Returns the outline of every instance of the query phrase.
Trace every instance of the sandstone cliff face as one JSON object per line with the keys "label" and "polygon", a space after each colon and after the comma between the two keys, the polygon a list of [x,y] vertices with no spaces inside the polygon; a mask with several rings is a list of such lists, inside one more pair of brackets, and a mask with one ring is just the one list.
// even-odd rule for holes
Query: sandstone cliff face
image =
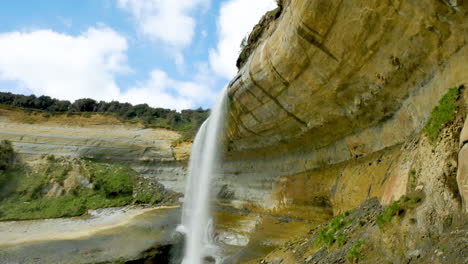
{"label": "sandstone cliff face", "polygon": [[[369,179],[370,171],[387,171],[395,155],[401,151],[396,146],[405,142],[422,129],[435,105],[448,88],[468,83],[467,67],[468,55],[468,6],[468,2],[420,1],[366,1],[292,0],[286,2],[280,17],[266,29],[256,49],[229,87],[231,104],[227,163],[220,184],[232,189],[239,200],[259,201],[265,206],[274,206],[279,201],[270,199],[271,194],[277,192],[275,185],[303,177],[313,181],[322,173],[331,175],[329,180],[319,186],[344,198],[337,198],[336,203],[346,203],[348,192],[340,192],[340,183],[349,188],[349,181],[358,181],[351,193],[363,195],[372,182],[377,183],[379,179]],[[373,187],[370,194],[381,196],[384,189]],[[341,168],[334,173],[323,168]],[[401,174],[406,169],[400,164]],[[337,181],[337,172],[342,175]]]}
{"label": "sandstone cliff face", "polygon": [[[322,219],[354,209],[366,200],[376,197],[382,204],[387,205],[417,188],[430,197],[413,218],[421,222],[415,226],[409,223],[398,235],[415,235],[407,240],[395,239],[385,245],[403,243],[414,250],[418,236],[440,236],[446,232],[453,215],[460,213],[460,194],[467,199],[466,181],[468,164],[464,136],[458,146],[460,133],[465,117],[465,105],[461,103],[456,121],[445,131],[440,144],[432,145],[421,133],[438,101],[450,88],[468,84],[468,1],[387,1],[289,0],[284,2],[281,16],[265,28],[256,48],[229,86],[230,107],[226,159],[223,172],[218,179],[219,197],[239,208],[259,214],[253,221],[255,233],[251,237],[247,248],[262,248],[261,244],[278,245],[287,241],[282,230],[288,230],[290,237],[305,231],[293,223],[300,223],[311,228],[317,225],[312,219]],[[217,222],[222,232],[227,231],[244,236],[248,215],[237,221],[222,214]],[[308,255],[299,255],[292,261],[274,255],[264,263],[304,263]],[[293,248],[282,250],[294,256]],[[267,234],[272,229],[281,231]],[[456,177],[458,171],[458,188]]]}
{"label": "sandstone cliff face", "polygon": [[[347,209],[349,216],[344,218],[342,229],[335,234],[336,241],[330,239],[331,246],[320,244],[320,238],[323,231],[330,222],[317,227],[309,224],[309,229],[293,238],[264,257],[248,263],[311,263],[319,264],[344,263],[465,263],[468,258],[468,248],[465,243],[468,236],[467,214],[461,210],[460,197],[456,179],[457,171],[466,174],[467,159],[463,152],[459,155],[459,135],[465,122],[466,106],[461,104],[457,115],[453,122],[442,130],[440,140],[436,143],[431,142],[424,134],[416,137],[400,146],[373,158],[369,157],[365,162],[374,163],[380,161],[383,171],[370,169],[365,172],[372,177],[373,182],[365,182],[366,175],[359,173],[366,170],[354,166],[356,179],[340,178],[348,183],[338,188],[346,188],[347,196],[334,201],[335,207]],[[388,203],[401,198],[396,207],[394,202],[386,209],[381,207],[380,202]],[[375,188],[383,185],[382,196],[375,195]],[[368,199],[361,206],[354,206],[350,204],[363,199]],[[378,219],[383,215],[394,210],[391,217]],[[362,190],[359,186],[370,186],[369,190]],[[465,91],[464,105],[468,95]],[[353,247],[358,250],[351,254]],[[460,163],[455,160],[458,155]],[[375,169],[374,165],[368,166]]]}
{"label": "sandstone cliff face", "polygon": [[9,140],[13,143],[15,150],[23,161],[33,163],[41,159],[42,155],[53,155],[57,157],[82,157],[91,158],[102,161],[127,164],[147,178],[156,179],[170,189],[181,192],[183,191],[186,171],[185,167],[186,149],[171,147],[172,142],[181,136],[176,132],[163,129],[150,129],[142,128],[137,125],[125,124],[111,117],[97,115],[86,118],[81,116],[68,116],[45,117],[41,115],[31,115],[17,110],[5,109],[0,109],[0,138]]}

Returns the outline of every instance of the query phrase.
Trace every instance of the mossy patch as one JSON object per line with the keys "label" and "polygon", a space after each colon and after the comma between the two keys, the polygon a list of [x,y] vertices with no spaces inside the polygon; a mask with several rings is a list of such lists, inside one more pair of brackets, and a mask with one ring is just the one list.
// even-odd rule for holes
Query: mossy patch
{"label": "mossy patch", "polygon": [[424,129],[426,135],[433,144],[438,140],[440,133],[445,126],[453,120],[457,106],[456,102],[460,95],[460,91],[462,86],[458,87],[450,88],[447,93],[443,96],[436,107],[432,110],[430,119],[428,121]]}
{"label": "mossy patch", "polygon": [[394,218],[401,216],[405,213],[406,210],[411,209],[417,207],[422,200],[422,197],[417,195],[411,197],[404,195],[399,200],[394,202],[390,205],[376,218],[376,222],[380,229],[384,229],[384,226],[392,222]]}
{"label": "mossy patch", "polygon": [[98,162],[88,160],[84,162],[85,166],[85,169],[89,175],[89,180],[94,186],[94,191],[101,191],[106,197],[131,196],[133,191],[133,187],[137,174],[135,171],[128,167],[123,165],[115,164],[100,163]]}
{"label": "mossy patch", "polygon": [[160,189],[156,186],[152,186],[155,184],[146,179],[142,179],[138,184],[136,193],[134,196],[134,201],[135,203],[148,204],[155,204],[161,202],[164,198],[161,192],[157,192],[153,191],[156,189]]}
{"label": "mossy patch", "polygon": [[336,217],[332,219],[328,225],[321,230],[316,239],[316,243],[320,245],[325,245],[328,247],[332,247],[336,243],[338,247],[342,246],[346,243],[348,238],[347,234],[341,233],[340,231],[350,224],[353,220],[345,218],[349,216],[349,212]]}
{"label": "mossy patch", "polygon": [[362,251],[365,241],[360,240],[356,242],[347,253],[347,258],[349,262],[353,263],[357,263],[364,257]]}

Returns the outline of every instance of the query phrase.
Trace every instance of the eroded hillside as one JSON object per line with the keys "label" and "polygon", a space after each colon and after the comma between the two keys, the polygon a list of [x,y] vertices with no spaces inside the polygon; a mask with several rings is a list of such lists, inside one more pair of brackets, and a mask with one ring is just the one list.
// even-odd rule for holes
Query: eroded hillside
{"label": "eroded hillside", "polygon": [[65,114],[53,115],[37,112],[27,112],[16,108],[2,107],[0,111],[0,138],[11,141],[19,159],[27,163],[34,163],[41,160],[45,154],[58,157],[91,158],[99,161],[119,163],[128,165],[144,176],[159,181],[172,190],[182,192],[184,188],[185,168],[190,149],[186,148],[184,143],[174,144],[181,136],[178,132],[166,129],[152,128],[146,128],[138,123],[124,122],[112,116],[97,114],[79,115],[75,114],[69,115]]}

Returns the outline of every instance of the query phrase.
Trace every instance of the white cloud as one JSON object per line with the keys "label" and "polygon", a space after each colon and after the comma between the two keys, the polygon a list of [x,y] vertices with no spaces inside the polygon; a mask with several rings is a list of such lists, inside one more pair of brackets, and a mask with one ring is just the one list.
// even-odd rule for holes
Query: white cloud
{"label": "white cloud", "polygon": [[196,22],[193,16],[194,10],[200,7],[205,7],[209,5],[209,0],[117,0],[119,7],[131,13],[135,19],[140,32],[154,40],[159,40],[172,46],[183,47],[191,43],[195,32]]}
{"label": "white cloud", "polygon": [[263,15],[268,11],[274,9],[277,5],[275,0],[230,0],[222,5],[218,21],[218,30],[219,40],[216,50],[210,50],[210,64],[214,72],[227,79],[231,78],[237,73],[236,63],[239,53],[241,41],[252,29],[258,22]]}
{"label": "white cloud", "polygon": [[19,84],[37,94],[46,94],[54,97],[72,100],[84,97],[92,97],[98,99],[116,98],[119,93],[119,89],[114,80],[114,74],[125,72],[129,70],[126,64],[127,41],[117,33],[109,28],[102,27],[100,28],[91,28],[78,36],[73,36],[62,34],[49,30],[40,30],[29,32],[0,33],[0,79],[19,82]]}
{"label": "white cloud", "polygon": [[199,66],[195,71],[193,78],[189,81],[180,81],[169,78],[166,73],[160,70],[153,70],[148,80],[139,83],[126,91],[122,91],[117,84],[116,79],[117,75],[132,72],[127,63],[127,42],[125,38],[109,28],[105,27],[91,28],[77,36],[62,34],[49,30],[39,30],[28,32],[13,32],[0,34],[0,81],[19,84],[14,91],[21,92],[29,91],[37,95],[48,95],[55,98],[70,100],[75,100],[81,98],[90,98],[107,101],[116,100],[137,104],[146,103],[155,107],[163,107],[179,110],[212,103],[214,96],[210,88],[213,86],[205,65]]}
{"label": "white cloud", "polygon": [[[229,0],[222,6],[218,20],[219,41],[216,50],[211,50],[209,62],[197,65],[185,82],[169,77],[162,69],[153,69],[147,80],[139,81],[129,89],[123,91],[118,85],[116,79],[118,75],[131,73],[132,69],[128,66],[127,59],[128,44],[125,37],[104,25],[93,27],[78,35],[72,35],[46,30],[31,30],[19,32],[0,33],[0,82],[17,84],[15,91],[29,91],[37,95],[48,95],[59,99],[74,100],[81,98],[90,98],[107,101],[114,100],[136,104],[147,103],[154,107],[164,107],[178,110],[211,104],[217,95],[214,91],[222,76],[228,80],[236,73],[235,62],[238,55],[240,41],[252,28],[265,12],[275,7],[275,0]],[[185,65],[181,48],[191,42],[195,29],[195,22],[191,15],[195,9],[209,3],[209,0],[118,0],[119,6],[130,11],[136,18],[143,33],[169,44],[169,50],[173,51],[177,65]],[[186,67],[193,67],[193,62]]]}
{"label": "white cloud", "polygon": [[147,81],[141,83],[130,89],[121,95],[120,101],[127,102],[134,104],[147,103],[150,105],[166,108],[179,110],[193,108],[198,105],[206,103],[211,103],[215,95],[210,88],[209,82],[203,79],[204,75],[201,71],[199,76],[196,76],[195,81],[180,81],[169,78],[167,74],[159,69],[156,69],[151,72],[150,77]]}

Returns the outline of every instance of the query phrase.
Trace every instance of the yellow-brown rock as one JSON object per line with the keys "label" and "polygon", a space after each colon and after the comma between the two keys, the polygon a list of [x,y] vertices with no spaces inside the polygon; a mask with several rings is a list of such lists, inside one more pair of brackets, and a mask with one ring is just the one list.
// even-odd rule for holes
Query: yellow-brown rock
{"label": "yellow-brown rock", "polygon": [[[466,112],[458,113],[458,118],[448,136],[436,148],[420,133],[440,99],[450,88],[468,84],[468,1],[459,1],[297,0],[284,2],[281,16],[266,27],[257,46],[229,86],[230,107],[226,156],[222,174],[217,178],[216,187],[231,196],[230,204],[239,208],[249,207],[265,215],[256,222],[256,232],[267,232],[272,228],[264,217],[273,215],[279,219],[285,218],[312,228],[317,225],[312,219],[321,220],[355,208],[367,199],[377,197],[385,206],[414,190],[422,191],[430,198],[419,214],[422,228],[442,230],[441,224],[431,224],[428,216],[437,211],[437,219],[446,219],[457,210],[459,196],[455,178],[459,134]],[[217,224],[223,232],[244,235],[241,218],[236,222],[232,216],[228,228],[221,218]],[[268,243],[277,241],[274,234],[269,241],[267,236],[259,235]],[[278,220],[274,230],[288,228]],[[249,247],[257,248],[253,234]],[[292,229],[291,236],[297,235]]]}
{"label": "yellow-brown rock", "polygon": [[[270,29],[258,47],[230,85],[230,96],[232,100],[230,134],[230,149],[239,153],[254,150],[271,156],[278,153],[277,148],[293,151],[339,147],[345,159],[370,153],[401,142],[415,131],[421,128],[430,111],[447,88],[467,82],[466,63],[468,59],[467,42],[467,3],[454,6],[438,1],[409,2],[405,1],[389,1],[291,0],[286,5],[281,16]],[[326,162],[337,163],[332,160]]]}
{"label": "yellow-brown rock", "polygon": [[[336,213],[352,208],[370,196],[379,196],[386,203],[398,198],[406,192],[407,178],[410,169],[406,163],[394,165],[402,151],[397,148],[422,130],[436,104],[449,88],[468,83],[467,65],[468,59],[468,2],[424,1],[420,2],[390,1],[291,0],[285,2],[281,16],[266,29],[257,47],[229,86],[231,105],[228,133],[229,140],[227,158],[219,184],[226,185],[239,200],[256,201],[268,208],[274,207],[291,198],[282,196],[276,200],[279,186],[298,181],[298,175],[308,175],[309,179],[322,177],[321,173],[331,174],[326,170],[342,166],[328,181],[337,181],[337,185],[316,188],[319,192],[335,190],[331,198]],[[398,182],[381,187],[383,179]],[[381,159],[371,158],[384,152]],[[292,195],[297,192],[285,191]]]}
{"label": "yellow-brown rock", "polygon": [[175,159],[178,161],[188,162],[189,159],[191,154],[192,142],[182,142],[173,146],[173,150]]}

